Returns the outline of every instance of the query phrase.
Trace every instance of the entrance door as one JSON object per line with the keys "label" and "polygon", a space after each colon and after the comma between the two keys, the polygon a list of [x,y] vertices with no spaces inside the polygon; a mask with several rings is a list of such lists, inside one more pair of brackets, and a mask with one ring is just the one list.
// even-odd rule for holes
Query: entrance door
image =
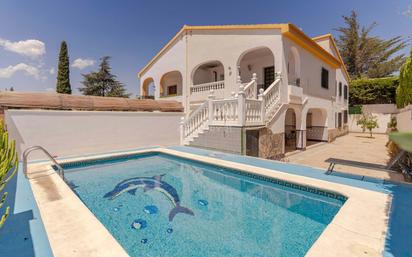
{"label": "entrance door", "polygon": [[275,77],[274,70],[274,66],[269,66],[271,67],[265,67],[264,70],[264,89],[266,90],[274,81]]}
{"label": "entrance door", "polygon": [[251,156],[258,157],[259,155],[259,130],[246,130],[246,155]]}

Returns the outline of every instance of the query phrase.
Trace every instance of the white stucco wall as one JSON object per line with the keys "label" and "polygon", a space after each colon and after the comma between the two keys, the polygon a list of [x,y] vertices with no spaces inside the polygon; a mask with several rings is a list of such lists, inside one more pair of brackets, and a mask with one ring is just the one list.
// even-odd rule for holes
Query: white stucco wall
{"label": "white stucco wall", "polygon": [[[327,64],[323,62],[312,54],[285,37],[283,38],[284,44],[283,43],[284,49],[283,54],[285,55],[284,59],[286,60],[290,59],[289,55],[293,54],[291,50],[293,48],[297,49],[300,61],[300,73],[301,85],[304,94],[325,99],[329,99],[336,94],[335,84],[336,78],[336,69],[332,68]],[[329,71],[329,88],[327,89],[321,87],[321,73],[322,67]],[[283,73],[283,74],[287,74],[287,63]]]}
{"label": "white stucco wall", "polygon": [[[17,151],[21,154],[26,148],[35,145],[40,145],[47,149],[52,155],[63,156],[73,156],[94,153],[102,153],[112,151],[153,146],[162,146],[179,145],[180,141],[179,123],[183,113],[137,112],[108,112],[66,111],[26,110],[7,110],[5,113],[5,121],[11,138],[16,140]],[[43,155],[39,153],[33,153],[33,159],[44,159]]]}
{"label": "white stucco wall", "polygon": [[[236,83],[238,72],[238,68],[241,57],[249,51],[265,47],[271,50],[274,56],[275,72],[282,71],[282,61],[281,57],[282,45],[280,30],[272,29],[266,30],[227,30],[221,31],[217,30],[201,31],[191,31],[188,35],[188,41],[187,45],[188,49],[188,63],[187,70],[192,78],[194,69],[199,65],[211,61],[219,61],[223,64],[225,72],[224,76],[225,80],[225,88],[224,97],[230,97],[231,92],[237,92]],[[247,79],[247,72],[244,71],[245,75],[243,83],[251,80],[251,73]],[[258,77],[258,81],[262,79],[263,75]]]}
{"label": "white stucco wall", "polygon": [[412,105],[409,105],[408,107],[401,109],[397,115],[397,129],[401,132],[412,132]]}
{"label": "white stucco wall", "polygon": [[[186,85],[186,64],[185,60],[186,56],[186,41],[184,36],[181,36],[168,50],[162,54],[161,58],[157,59],[152,65],[140,78],[140,86],[142,86],[145,80],[152,77],[154,83],[155,89],[155,98],[158,99],[160,98],[160,83],[163,75],[170,72],[175,71],[179,71],[182,75],[182,85]],[[187,93],[184,87],[182,89],[182,97],[179,98],[185,107],[185,102],[184,100],[187,94]]]}
{"label": "white stucco wall", "polygon": [[[392,115],[390,114],[377,113],[373,113],[371,114],[377,118],[377,120],[379,128],[373,129],[373,133],[380,133],[382,134],[387,133],[388,127],[388,123],[390,122]],[[363,132],[361,127],[357,125],[357,121],[361,116],[361,114],[350,114],[349,117],[348,122],[348,126],[349,132],[354,132],[359,133]],[[369,131],[364,131],[367,132]]]}

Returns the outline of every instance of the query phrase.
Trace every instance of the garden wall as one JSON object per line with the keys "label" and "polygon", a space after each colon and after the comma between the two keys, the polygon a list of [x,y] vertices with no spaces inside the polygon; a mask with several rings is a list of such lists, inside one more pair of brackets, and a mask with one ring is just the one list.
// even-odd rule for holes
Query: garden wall
{"label": "garden wall", "polygon": [[[372,113],[372,115],[377,117],[378,124],[379,128],[377,128],[373,129],[373,133],[380,133],[382,134],[387,133],[388,128],[388,124],[390,121],[393,114],[376,113]],[[363,115],[359,114],[351,114],[350,113],[348,122],[349,132],[354,132],[359,133],[357,132],[362,132],[362,128],[361,127],[357,125],[357,120]]]}
{"label": "garden wall", "polygon": [[402,109],[401,109],[397,115],[397,127],[400,132],[412,132],[412,105],[410,105],[406,107]]}
{"label": "garden wall", "polygon": [[[6,125],[11,138],[15,139],[17,151],[21,154],[27,148],[34,145],[40,145],[47,149],[51,154],[59,157],[66,156],[73,156],[96,153],[101,153],[120,150],[156,146],[164,146],[179,145],[180,141],[179,123],[183,113],[175,112],[126,112],[104,111],[61,111],[39,110],[5,110],[5,117]],[[44,159],[44,155],[36,152],[31,159]]]}

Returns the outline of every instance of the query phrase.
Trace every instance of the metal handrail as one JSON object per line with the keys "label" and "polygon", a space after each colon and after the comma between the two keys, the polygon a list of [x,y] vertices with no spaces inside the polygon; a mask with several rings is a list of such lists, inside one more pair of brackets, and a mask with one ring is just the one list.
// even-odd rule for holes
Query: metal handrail
{"label": "metal handrail", "polygon": [[40,150],[44,152],[46,155],[54,164],[57,168],[59,172],[59,174],[62,178],[64,181],[64,170],[61,166],[46,149],[40,146],[34,146],[27,148],[23,153],[23,171],[26,178],[28,178],[27,173],[27,158],[30,153],[36,150]]}

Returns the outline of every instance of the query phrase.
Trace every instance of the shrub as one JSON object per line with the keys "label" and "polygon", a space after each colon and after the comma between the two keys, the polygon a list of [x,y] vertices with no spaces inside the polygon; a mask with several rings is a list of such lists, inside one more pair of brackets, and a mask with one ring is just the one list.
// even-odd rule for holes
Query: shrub
{"label": "shrub", "polygon": [[[0,196],[1,194],[0,203],[0,211],[3,206],[7,198],[8,193],[6,192],[2,193],[7,183],[15,174],[18,168],[18,158],[15,149],[15,143],[13,140],[9,145],[8,133],[4,129],[3,124],[0,120],[0,181]],[[10,208],[7,206],[4,213],[0,216],[0,228],[3,226],[9,214]]]}
{"label": "shrub", "polygon": [[364,78],[351,81],[350,86],[350,92],[349,105],[354,106],[354,105],[373,104],[391,104],[396,102],[396,90],[399,84],[399,77],[387,77],[385,78],[380,78],[370,79]]}

